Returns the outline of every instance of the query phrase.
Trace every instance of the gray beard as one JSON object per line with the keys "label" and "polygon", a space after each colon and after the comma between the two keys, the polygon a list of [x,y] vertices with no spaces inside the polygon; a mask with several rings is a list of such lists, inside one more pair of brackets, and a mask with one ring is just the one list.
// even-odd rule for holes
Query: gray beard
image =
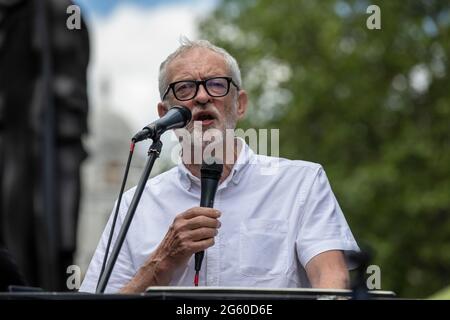
{"label": "gray beard", "polygon": [[203,160],[203,157],[207,158],[212,156],[218,158],[216,159],[226,161],[233,158],[231,154],[230,155],[226,154],[228,152],[233,153],[234,148],[230,148],[230,146],[234,146],[234,126],[235,122],[230,120],[224,130],[218,129],[214,127],[211,127],[206,130],[203,130],[202,126],[194,123],[194,127],[189,130],[183,129],[176,129],[182,149],[181,153],[185,164],[201,164]]}

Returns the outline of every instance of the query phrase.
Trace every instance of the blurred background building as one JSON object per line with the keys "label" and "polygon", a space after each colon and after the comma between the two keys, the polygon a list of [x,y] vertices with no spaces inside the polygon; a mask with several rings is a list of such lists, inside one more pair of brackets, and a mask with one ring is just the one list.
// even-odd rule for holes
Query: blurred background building
{"label": "blurred background building", "polygon": [[[105,226],[117,198],[123,177],[129,149],[130,139],[134,134],[123,117],[111,110],[109,96],[111,92],[106,77],[101,87],[102,98],[90,114],[90,134],[86,141],[86,145],[90,156],[85,162],[82,169],[82,187],[83,191],[80,212],[79,231],[76,260],[76,264],[84,271],[86,270],[98,243],[99,237]],[[128,185],[133,186],[138,182],[146,160],[140,153],[136,153],[133,158],[132,166],[129,170]],[[155,170],[155,174],[160,170]]]}

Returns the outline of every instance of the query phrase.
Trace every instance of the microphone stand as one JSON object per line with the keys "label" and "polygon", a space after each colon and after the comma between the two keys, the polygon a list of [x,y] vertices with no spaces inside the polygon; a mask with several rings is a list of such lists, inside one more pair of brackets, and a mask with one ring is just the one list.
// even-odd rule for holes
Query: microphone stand
{"label": "microphone stand", "polygon": [[[148,151],[148,159],[143,173],[137,186],[132,200],[129,207],[116,241],[112,250],[110,258],[108,260],[107,264],[99,282],[96,293],[104,293],[107,284],[122,246],[139,202],[155,161],[159,157],[162,147],[162,143],[158,135],[154,140]],[[113,233],[113,230],[109,231]]]}

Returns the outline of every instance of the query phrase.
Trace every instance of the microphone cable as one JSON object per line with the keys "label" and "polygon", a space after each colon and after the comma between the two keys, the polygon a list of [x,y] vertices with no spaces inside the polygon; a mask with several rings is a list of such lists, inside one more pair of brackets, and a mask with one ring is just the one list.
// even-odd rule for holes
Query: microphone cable
{"label": "microphone cable", "polygon": [[204,255],[204,251],[202,251],[195,254],[195,271],[194,282],[194,286],[197,287],[199,283],[199,273],[201,268],[202,262]]}
{"label": "microphone cable", "polygon": [[196,270],[194,278],[194,286],[197,287],[198,287],[199,281],[199,270]]}
{"label": "microphone cable", "polygon": [[130,166],[131,161],[134,151],[135,146],[135,142],[133,140],[130,145],[129,155],[128,158],[121,187],[119,194],[117,203],[114,214],[112,223],[104,256],[102,265],[97,284],[96,291],[97,291],[99,285],[107,263],[110,248],[114,232],[122,197],[126,183]]}

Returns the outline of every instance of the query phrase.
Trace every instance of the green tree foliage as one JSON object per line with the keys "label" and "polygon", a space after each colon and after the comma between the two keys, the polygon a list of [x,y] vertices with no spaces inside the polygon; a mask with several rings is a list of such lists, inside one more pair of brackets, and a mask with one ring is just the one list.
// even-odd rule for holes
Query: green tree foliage
{"label": "green tree foliage", "polygon": [[[227,49],[238,59],[243,73],[244,88],[249,92],[251,102],[247,120],[242,124],[243,128],[280,128],[280,155],[287,158],[308,160],[323,164],[336,194],[355,235],[360,243],[366,243],[376,252],[373,262],[382,268],[382,289],[396,291],[401,297],[424,297],[449,284],[450,274],[450,91],[449,72],[450,44],[450,17],[449,0],[380,1],[338,0],[315,1],[307,0],[223,1],[211,16],[201,23],[202,36]],[[365,11],[371,3],[381,8],[381,30],[369,30],[365,24],[370,15]]]}

